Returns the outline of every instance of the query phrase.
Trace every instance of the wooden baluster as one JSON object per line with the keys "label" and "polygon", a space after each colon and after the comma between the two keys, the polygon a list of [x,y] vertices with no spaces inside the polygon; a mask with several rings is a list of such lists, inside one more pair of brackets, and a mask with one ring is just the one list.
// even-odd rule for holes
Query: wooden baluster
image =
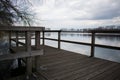
{"label": "wooden baluster", "polygon": [[[26,47],[28,54],[32,55],[31,54],[31,35],[29,31],[27,31],[26,34]],[[27,73],[27,76],[29,79],[28,75],[29,77],[32,73],[32,57],[27,57],[26,69]]]}
{"label": "wooden baluster", "polygon": [[9,36],[8,34],[9,38],[9,48],[11,48],[11,31],[9,31]]}
{"label": "wooden baluster", "polygon": [[[16,46],[18,49],[19,46],[19,42],[18,44],[19,40],[18,36],[19,38],[18,31],[14,32],[16,33]],[[20,69],[21,65],[22,67],[21,58],[16,59],[18,60],[18,66]]]}
{"label": "wooden baluster", "polygon": [[61,43],[60,45],[61,35],[61,31],[58,31],[58,49],[61,49]]}
{"label": "wooden baluster", "polygon": [[94,57],[95,47],[95,34],[96,33],[92,32],[91,45],[91,53],[90,57]]}
{"label": "wooden baluster", "polygon": [[18,47],[19,46],[18,41],[19,41],[18,36],[18,32],[16,30],[16,47]]}
{"label": "wooden baluster", "polygon": [[42,43],[44,47],[45,43],[45,32],[43,30],[43,36],[42,34],[43,39],[43,43]]}
{"label": "wooden baluster", "polygon": [[40,31],[36,31],[35,34],[35,45],[36,49],[40,49]]}

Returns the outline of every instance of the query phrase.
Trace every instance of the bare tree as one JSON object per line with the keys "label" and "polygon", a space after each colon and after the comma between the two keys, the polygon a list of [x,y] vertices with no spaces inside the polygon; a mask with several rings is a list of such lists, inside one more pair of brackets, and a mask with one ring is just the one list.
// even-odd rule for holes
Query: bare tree
{"label": "bare tree", "polygon": [[[30,7],[33,5],[28,1],[30,0],[0,0],[0,26],[8,26],[12,26],[16,24],[22,24],[30,26],[30,24],[32,21],[33,13],[30,12]],[[0,33],[0,37],[1,39],[4,35],[4,32],[1,31]],[[0,27],[1,28],[3,27]]]}
{"label": "bare tree", "polygon": [[23,22],[26,24],[30,25],[31,19],[30,17],[32,16],[31,13],[29,13],[30,8],[29,10],[30,5],[29,0],[0,0],[0,25],[14,25],[14,23]]}

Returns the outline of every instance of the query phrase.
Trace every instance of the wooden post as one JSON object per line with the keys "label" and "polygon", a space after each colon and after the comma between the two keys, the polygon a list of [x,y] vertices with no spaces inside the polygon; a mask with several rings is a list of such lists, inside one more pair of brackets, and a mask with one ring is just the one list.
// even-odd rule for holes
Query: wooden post
{"label": "wooden post", "polygon": [[40,47],[40,31],[36,31],[35,34],[35,45],[36,49],[39,49]]}
{"label": "wooden post", "polygon": [[[18,31],[16,31],[16,45],[17,49],[19,46],[18,41],[19,43],[19,37],[18,39],[19,34],[18,36]],[[18,64],[19,69],[22,65],[21,60],[21,58],[19,58],[17,59],[18,63]]]}
{"label": "wooden post", "polygon": [[58,49],[62,48],[61,47],[60,41],[61,39],[61,33],[62,32],[58,31]]}
{"label": "wooden post", "polygon": [[16,47],[18,47],[18,32],[16,30]]}
{"label": "wooden post", "polygon": [[29,31],[27,31],[26,34],[26,42],[27,52],[31,52],[31,35]]}
{"label": "wooden post", "polygon": [[92,32],[91,45],[91,53],[90,57],[94,57],[95,44],[95,34],[96,33]]}
{"label": "wooden post", "polygon": [[27,31],[25,31],[25,46],[27,52]]}
{"label": "wooden post", "polygon": [[11,48],[11,31],[9,31],[9,36],[8,34],[9,38],[9,48]]}
{"label": "wooden post", "polygon": [[43,39],[43,43],[42,43],[44,47],[45,43],[45,38],[44,40],[45,36],[45,32],[43,30],[43,36],[42,34]]}
{"label": "wooden post", "polygon": [[[26,45],[27,51],[31,56],[31,35],[29,31],[25,32],[26,34]],[[32,57],[27,57],[26,69],[27,73],[28,76],[32,74]]]}

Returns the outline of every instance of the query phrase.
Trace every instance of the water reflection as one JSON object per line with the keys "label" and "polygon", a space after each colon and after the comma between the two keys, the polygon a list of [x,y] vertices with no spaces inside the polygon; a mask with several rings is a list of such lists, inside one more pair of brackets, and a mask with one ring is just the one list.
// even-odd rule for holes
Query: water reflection
{"label": "water reflection", "polygon": [[96,36],[96,38],[101,39],[109,40],[114,41],[118,40],[119,42],[120,40],[120,36],[111,36],[107,35],[105,36]]}
{"label": "water reflection", "polygon": [[[112,46],[116,46],[120,47],[120,42],[119,44],[120,40],[120,34],[115,35],[117,34],[113,35],[114,34],[96,34],[95,39],[95,43],[98,44],[108,45]],[[61,33],[61,39],[64,40],[74,41],[81,42],[91,43],[91,34],[83,33]],[[51,34],[44,36],[48,38],[53,38],[57,39],[58,38],[58,34],[56,33],[49,33]]]}
{"label": "water reflection", "polygon": [[[106,59],[111,61],[120,62],[120,50],[116,50],[104,48],[96,47],[95,50],[95,56],[99,58]],[[120,47],[120,36],[118,35],[112,36],[114,35],[96,35],[95,39],[95,43],[97,44],[101,44],[106,45],[116,46]],[[90,55],[90,46],[78,45],[79,44],[64,43],[62,41],[61,46],[61,48],[65,50],[71,51],[86,55]],[[74,41],[81,42],[85,42],[90,43],[91,41],[91,34],[82,34],[78,33],[70,34],[72,33],[63,34],[62,32],[61,39],[64,40]],[[57,47],[57,43],[56,41],[46,40],[45,44],[46,43],[48,45],[55,47]],[[50,35],[45,37],[52,38],[56,38],[56,40],[58,36],[57,36],[58,34],[56,33],[55,35],[55,33]]]}

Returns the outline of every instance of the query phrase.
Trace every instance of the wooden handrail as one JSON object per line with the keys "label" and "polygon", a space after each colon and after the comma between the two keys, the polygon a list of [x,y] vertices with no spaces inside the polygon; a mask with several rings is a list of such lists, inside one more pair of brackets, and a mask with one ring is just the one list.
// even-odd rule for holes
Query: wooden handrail
{"label": "wooden handrail", "polygon": [[[61,42],[65,42],[69,43],[78,44],[82,45],[91,46],[91,43],[80,42],[72,41],[64,40],[60,40]],[[107,48],[111,49],[120,50],[120,47],[111,46],[98,44],[94,44],[95,47],[100,47]],[[58,39],[46,38],[44,39],[49,40],[58,41]]]}
{"label": "wooden handrail", "polygon": [[120,33],[120,29],[114,29],[112,30],[94,30],[82,31],[62,31],[60,32],[71,33],[94,33],[92,32],[97,33]]}
{"label": "wooden handrail", "polygon": [[[21,45],[25,46],[25,43],[18,41],[17,43]],[[12,39],[10,40],[16,42],[16,41],[15,37],[14,39]],[[24,37],[24,39],[25,39],[25,38]]]}
{"label": "wooden handrail", "polygon": [[[89,56],[94,57],[94,51],[95,47],[100,47],[107,48],[111,49],[120,50],[120,47],[112,46],[107,45],[95,44],[95,36],[97,33],[118,33],[119,35],[120,31],[119,33],[120,30],[115,30],[107,31],[109,30],[103,31],[98,31],[100,30],[95,31],[94,29],[94,31],[84,32],[85,33],[91,33],[91,43],[80,42],[72,41],[65,40],[61,40],[61,34],[62,32],[66,32],[70,33],[68,32],[77,33],[84,33],[82,32],[81,32],[77,31],[79,32],[75,31],[68,31],[54,30],[49,31],[51,30],[47,30],[43,31],[43,37],[39,39],[43,39],[43,45],[45,45],[45,40],[44,42],[45,39],[48,40],[58,41],[58,49],[62,48],[61,47],[61,42],[64,42],[71,43],[84,45],[91,46],[91,55]],[[54,32],[58,33],[58,39],[48,38],[46,38],[44,37],[45,33],[46,32]],[[18,38],[21,39],[25,39],[23,38]],[[30,39],[34,39],[36,38],[32,38]],[[111,32],[112,31],[114,32]],[[115,31],[116,31],[117,32],[115,32]],[[20,44],[21,44],[21,43],[20,42]]]}
{"label": "wooden handrail", "polygon": [[46,28],[44,27],[42,27],[38,26],[40,27],[30,26],[32,27],[26,26],[0,26],[0,31],[23,31],[21,32],[26,31],[42,31]]}
{"label": "wooden handrail", "polygon": [[[63,42],[70,43],[83,45],[90,46],[91,46],[91,43],[80,42],[74,41],[62,40],[59,41]],[[107,45],[95,44],[93,45],[96,47],[100,47],[107,48],[111,49],[120,50],[120,47],[111,46]],[[44,39],[48,40],[58,41],[58,39],[49,38],[45,38]],[[18,43],[20,44],[23,45],[21,44],[25,45],[26,44],[22,42]],[[10,39],[14,41],[16,40],[14,39]],[[21,39],[26,39],[24,38],[18,38]],[[34,39],[36,38],[31,38]],[[43,38],[40,38],[42,39],[43,39]]]}
{"label": "wooden handrail", "polygon": [[42,32],[61,32],[61,30],[45,30]]}
{"label": "wooden handrail", "polygon": [[[58,45],[58,49],[60,49],[60,42],[66,42],[78,44],[86,45],[90,45],[91,46],[91,50],[90,54],[91,52],[90,57],[94,57],[95,47],[95,46],[100,47],[102,47],[107,48],[120,50],[120,47],[109,46],[103,45],[95,44],[95,34],[98,33],[120,33],[120,30],[96,30],[82,31],[65,31],[57,30],[59,31],[55,30],[56,31],[52,30],[51,31],[47,30],[49,31],[43,31],[46,32],[58,32],[58,40],[57,39],[43,38],[46,39],[51,40],[58,41]],[[78,33],[91,33],[92,37],[91,35],[91,43],[75,42],[76,41],[74,41],[60,40],[60,33],[62,32],[66,32],[69,33],[67,32]]]}

